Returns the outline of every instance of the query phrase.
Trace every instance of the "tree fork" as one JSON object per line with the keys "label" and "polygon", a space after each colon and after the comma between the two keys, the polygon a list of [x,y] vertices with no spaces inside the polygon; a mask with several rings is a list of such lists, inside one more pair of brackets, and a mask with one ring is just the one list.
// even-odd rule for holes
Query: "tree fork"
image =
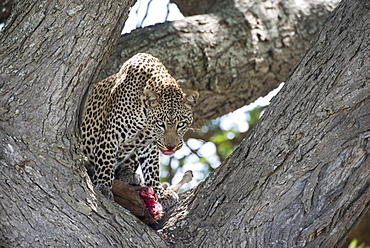
{"label": "tree fork", "polygon": [[[179,216],[173,217],[164,230],[180,245],[214,244],[264,246],[272,245],[321,246],[325,247],[340,243],[351,225],[369,208],[369,145],[368,141],[369,119],[369,87],[363,79],[369,79],[368,56],[369,32],[368,7],[366,1],[343,2],[329,22],[335,29],[316,38],[317,48],[309,51],[291,76],[286,86],[249,137],[224,164],[203,183],[189,194],[177,212]],[[25,247],[66,246],[112,246],[149,245],[162,248],[167,244],[153,231],[125,211],[94,192],[81,165],[73,159],[75,140],[75,114],[84,91],[91,81],[96,81],[100,70],[119,35],[130,3],[109,1],[77,3],[45,1],[18,1],[18,6],[1,36],[0,61],[1,106],[0,133],[0,205],[1,245]],[[342,17],[342,25],[336,29],[336,20]],[[325,53],[334,56],[330,61]],[[343,39],[343,44],[334,42]],[[322,99],[323,94],[331,96]],[[283,234],[293,234],[287,238]]]}
{"label": "tree fork", "polygon": [[369,82],[370,24],[368,16],[370,7],[368,1],[343,1],[327,21],[325,27],[312,42],[310,47],[288,78],[286,84],[270,105],[256,126],[231,156],[204,181],[186,194],[177,210],[165,225],[162,231],[172,238],[176,247],[206,247],[210,246],[231,247],[340,247],[349,233],[369,209],[370,203],[370,190],[369,186],[370,170],[370,86]]}

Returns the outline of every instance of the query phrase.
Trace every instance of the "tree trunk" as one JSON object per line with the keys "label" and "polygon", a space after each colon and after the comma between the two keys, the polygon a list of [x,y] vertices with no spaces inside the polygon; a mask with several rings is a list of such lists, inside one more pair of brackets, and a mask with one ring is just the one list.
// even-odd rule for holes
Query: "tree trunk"
{"label": "tree trunk", "polygon": [[[263,247],[331,247],[341,243],[349,231],[369,208],[369,64],[369,31],[368,6],[366,0],[353,2],[345,1],[327,23],[326,28],[314,42],[313,46],[294,70],[282,92],[265,113],[261,121],[233,155],[199,186],[185,195],[178,209],[162,231],[179,247],[185,246],[198,247],[203,245]],[[0,246],[11,247],[88,247],[134,246],[143,247],[164,247],[168,244],[155,232],[120,207],[94,191],[76,152],[79,105],[90,82],[96,81],[100,70],[118,39],[131,1],[83,1],[79,2],[59,1],[19,1],[0,38],[0,101]],[[208,87],[203,81],[204,93],[211,92],[218,95],[217,85],[208,77]],[[236,75],[247,76],[232,58],[239,54],[229,53]],[[216,57],[207,56],[209,65],[217,62]],[[194,75],[185,80],[192,82],[198,71],[194,68]],[[235,84],[243,81],[229,82],[231,88],[238,89]],[[250,34],[241,28],[241,36]],[[225,25],[232,25],[233,16],[228,21]],[[225,105],[236,106],[226,101]],[[255,67],[264,66],[256,62]]]}
{"label": "tree trunk", "polygon": [[340,247],[351,230],[369,209],[370,201],[370,80],[370,66],[369,52],[370,37],[369,2],[363,1],[345,1],[337,8],[300,62],[293,70],[284,87],[268,108],[255,128],[230,157],[203,182],[199,186],[185,194],[179,207],[164,227],[162,231],[172,238],[172,242],[179,247]]}
{"label": "tree trunk", "polygon": [[1,92],[0,125],[0,247],[60,247],[64,246],[79,247],[109,247],[113,245],[127,247],[134,242],[139,246],[151,245],[161,247],[165,244],[154,231],[136,219],[126,211],[102,197],[98,197],[94,192],[84,169],[75,156],[77,116],[80,102],[90,82],[96,81],[100,70],[118,39],[132,1],[83,1],[71,3],[67,1],[20,1],[14,9],[15,12],[1,36],[0,86]]}
{"label": "tree trunk", "polygon": [[340,1],[336,0],[302,1],[290,0],[252,1],[238,0],[231,4],[227,1],[217,1],[218,4],[209,10],[214,12],[203,15],[189,17],[183,20],[173,22],[169,22],[151,27],[135,30],[129,34],[123,35],[103,71],[103,77],[116,73],[121,65],[132,56],[139,52],[147,52],[159,58],[174,77],[180,81],[183,88],[188,92],[196,90],[200,93],[199,103],[195,108],[195,116],[194,127],[198,127],[210,120],[228,113],[254,101],[260,96],[264,96],[284,81],[290,70],[297,62],[316,32],[322,27],[332,8]]}

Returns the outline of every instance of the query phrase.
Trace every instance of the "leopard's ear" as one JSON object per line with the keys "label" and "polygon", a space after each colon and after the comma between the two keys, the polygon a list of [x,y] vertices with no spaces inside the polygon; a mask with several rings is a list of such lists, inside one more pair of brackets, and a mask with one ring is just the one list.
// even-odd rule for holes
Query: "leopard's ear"
{"label": "leopard's ear", "polygon": [[195,91],[192,92],[186,95],[184,99],[184,103],[185,107],[190,108],[188,109],[192,109],[195,106],[196,102],[199,97],[199,93]]}
{"label": "leopard's ear", "polygon": [[144,93],[143,101],[144,105],[148,107],[149,108],[153,108],[159,105],[159,99],[158,95],[154,92],[150,90],[146,89],[145,89],[143,93]]}

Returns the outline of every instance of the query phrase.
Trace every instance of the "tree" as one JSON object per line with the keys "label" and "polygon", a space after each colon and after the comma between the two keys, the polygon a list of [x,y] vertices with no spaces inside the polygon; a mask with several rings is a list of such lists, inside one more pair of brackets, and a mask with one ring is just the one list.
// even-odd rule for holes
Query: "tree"
{"label": "tree", "polygon": [[[368,11],[360,1],[351,6],[343,2],[332,17],[328,20],[324,29],[316,38],[307,52],[288,78],[286,84],[250,135],[227,160],[224,164],[195,189],[187,194],[180,207],[164,228],[169,233],[174,233],[175,239],[191,244],[221,244],[221,246],[271,247],[338,247],[349,230],[348,226],[355,225],[348,219],[356,219],[367,212],[369,205],[369,150],[368,135],[370,115],[368,58],[369,44],[367,29],[369,23],[360,21],[366,19]],[[358,15],[358,19],[353,17],[354,13]]]}
{"label": "tree", "polygon": [[[316,36],[305,54],[288,76],[285,86],[266,111],[261,120],[233,154],[200,185],[182,196],[179,206],[162,229],[162,233],[167,235],[167,241],[115,204],[95,193],[76,154],[79,107],[89,83],[97,81],[101,69],[111,53],[132,2],[115,1],[70,3],[38,0],[18,2],[1,37],[0,61],[1,107],[0,190],[1,245],[6,246],[111,246],[150,246],[163,247],[169,242],[176,246],[198,247],[204,245],[259,247],[334,247],[341,244],[348,233],[369,209],[369,132],[370,128],[369,81],[369,6],[366,0],[343,1],[326,22],[324,29]],[[198,73],[193,73],[183,84],[185,88],[210,89],[199,105],[206,104],[206,97],[220,94],[212,80],[198,87],[193,80]],[[222,98],[230,111],[248,100],[227,96]],[[202,112],[198,110],[199,123],[227,111],[221,109],[201,119]],[[170,52],[162,58],[171,62]],[[207,65],[218,61],[216,55]],[[286,12],[284,2],[278,2]],[[261,65],[257,60],[253,68]],[[175,65],[172,74],[177,74]]]}
{"label": "tree", "polygon": [[214,6],[211,1],[200,1],[209,3],[212,8],[199,8],[194,0],[195,6],[186,1],[194,9],[202,10],[203,15],[191,16],[184,20],[156,25],[154,33],[151,27],[135,30],[131,33],[122,36],[102,72],[102,79],[117,72],[122,63],[138,52],[148,52],[160,58],[162,62],[174,77],[182,83],[182,87],[189,90],[197,90],[200,94],[200,100],[195,112],[195,127],[199,127],[206,122],[250,103],[274,89],[284,80],[318,30],[324,23],[328,13],[338,1],[319,1],[314,4],[291,1],[240,1],[219,0]]}

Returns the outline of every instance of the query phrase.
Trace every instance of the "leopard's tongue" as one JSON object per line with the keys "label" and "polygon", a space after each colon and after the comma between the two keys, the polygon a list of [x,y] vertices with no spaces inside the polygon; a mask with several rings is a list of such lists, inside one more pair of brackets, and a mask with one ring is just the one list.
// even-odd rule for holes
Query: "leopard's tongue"
{"label": "leopard's tongue", "polygon": [[160,151],[163,153],[161,154],[168,155],[173,155],[171,154],[175,153],[174,148],[169,148],[171,149],[165,150]]}

